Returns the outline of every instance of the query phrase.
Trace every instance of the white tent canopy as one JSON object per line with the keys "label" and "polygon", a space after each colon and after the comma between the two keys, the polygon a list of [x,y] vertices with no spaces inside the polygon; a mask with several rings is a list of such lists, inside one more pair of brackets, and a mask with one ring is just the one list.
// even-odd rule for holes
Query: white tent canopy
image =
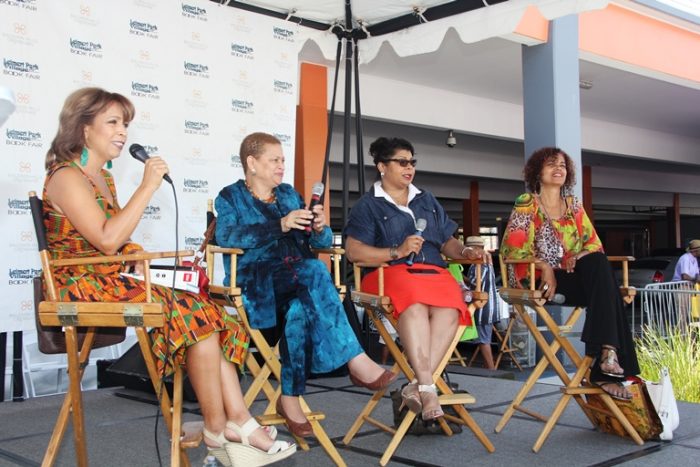
{"label": "white tent canopy", "polygon": [[[367,63],[373,60],[384,43],[388,43],[400,57],[432,52],[438,49],[449,29],[454,29],[464,43],[473,43],[495,37],[504,37],[525,43],[533,44],[528,38],[513,34],[529,6],[535,6],[544,18],[549,20],[586,11],[605,8],[609,0],[510,0],[489,5],[490,0],[482,0],[482,7],[429,22],[422,14],[429,8],[458,2],[402,0],[353,0],[351,4],[353,19],[353,27],[369,29],[373,26],[387,20],[407,15],[415,15],[417,25],[379,36],[371,36],[358,42],[360,62]],[[329,25],[326,31],[299,26],[298,33],[301,38],[314,41],[320,48],[325,58],[332,61],[335,57],[337,37],[331,30],[332,26],[345,24],[345,2],[341,0],[321,0],[267,1],[245,0],[236,3],[244,3],[287,15],[290,20],[308,20]]]}

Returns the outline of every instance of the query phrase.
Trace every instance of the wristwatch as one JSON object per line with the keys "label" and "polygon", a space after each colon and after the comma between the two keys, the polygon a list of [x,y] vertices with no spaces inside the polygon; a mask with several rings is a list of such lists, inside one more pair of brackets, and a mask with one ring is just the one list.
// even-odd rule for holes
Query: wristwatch
{"label": "wristwatch", "polygon": [[397,247],[390,247],[389,252],[390,257],[393,261],[394,260],[398,259],[399,256]]}

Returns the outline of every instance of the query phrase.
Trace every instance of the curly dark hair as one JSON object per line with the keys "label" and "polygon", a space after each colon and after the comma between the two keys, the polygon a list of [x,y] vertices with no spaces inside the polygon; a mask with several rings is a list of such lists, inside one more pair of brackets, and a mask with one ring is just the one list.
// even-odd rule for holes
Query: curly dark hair
{"label": "curly dark hair", "polygon": [[407,139],[392,137],[393,138],[381,137],[371,143],[369,149],[369,154],[373,157],[373,161],[375,165],[381,162],[385,163],[395,155],[398,150],[406,150],[410,152],[413,157],[416,154],[413,146]]}
{"label": "curly dark hair", "polygon": [[566,152],[556,147],[544,147],[535,151],[527,161],[523,171],[523,175],[527,190],[533,193],[538,193],[540,190],[540,176],[543,166],[550,160],[555,158],[560,154],[564,157],[567,174],[566,179],[562,188],[570,188],[576,183],[575,172],[575,167],[572,159]]}

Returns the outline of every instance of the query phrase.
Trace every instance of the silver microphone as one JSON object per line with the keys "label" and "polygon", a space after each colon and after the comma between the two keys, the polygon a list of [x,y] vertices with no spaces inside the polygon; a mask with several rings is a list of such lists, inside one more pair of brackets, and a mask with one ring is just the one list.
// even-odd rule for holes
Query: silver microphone
{"label": "silver microphone", "polygon": [[[427,221],[423,218],[418,218],[415,223],[416,229],[415,235],[422,236],[423,232],[427,226]],[[411,252],[406,262],[407,266],[412,266],[414,262],[415,252]]]}

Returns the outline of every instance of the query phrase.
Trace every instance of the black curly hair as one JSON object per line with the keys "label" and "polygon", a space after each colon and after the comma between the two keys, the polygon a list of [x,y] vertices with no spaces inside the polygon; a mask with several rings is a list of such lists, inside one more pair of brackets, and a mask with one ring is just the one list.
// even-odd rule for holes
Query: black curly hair
{"label": "black curly hair", "polygon": [[561,154],[564,158],[566,167],[567,175],[562,189],[568,189],[576,184],[575,171],[575,167],[572,159],[566,152],[556,147],[544,147],[535,151],[527,161],[523,170],[523,175],[527,190],[533,193],[538,193],[540,190],[540,176],[543,166],[550,160],[555,158]]}
{"label": "black curly hair", "polygon": [[390,159],[400,150],[406,150],[410,152],[413,157],[416,154],[413,146],[407,139],[392,137],[393,138],[381,137],[371,143],[369,150],[369,154],[373,157],[373,161],[375,166],[382,162],[386,163]]}

